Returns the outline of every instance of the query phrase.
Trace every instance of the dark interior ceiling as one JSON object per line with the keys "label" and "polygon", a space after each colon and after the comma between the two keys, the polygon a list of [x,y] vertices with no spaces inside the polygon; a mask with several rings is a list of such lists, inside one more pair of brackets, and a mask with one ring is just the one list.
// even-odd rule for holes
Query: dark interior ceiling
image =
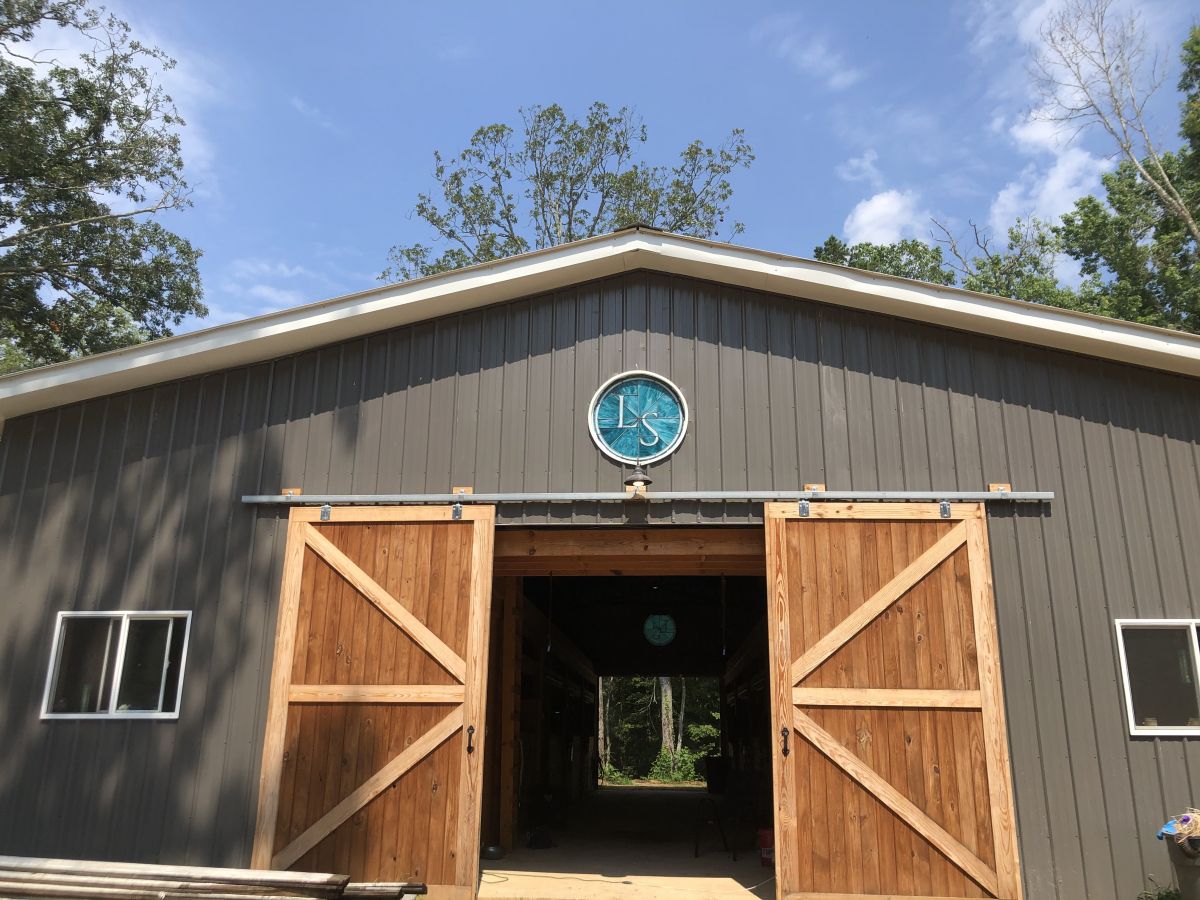
{"label": "dark interior ceiling", "polygon": [[[597,675],[719,675],[727,661],[765,615],[765,580],[761,577],[724,577],[716,576],[690,577],[525,577],[524,594],[591,660]],[[648,615],[670,615],[676,624],[676,636],[667,646],[654,646],[643,634]]]}

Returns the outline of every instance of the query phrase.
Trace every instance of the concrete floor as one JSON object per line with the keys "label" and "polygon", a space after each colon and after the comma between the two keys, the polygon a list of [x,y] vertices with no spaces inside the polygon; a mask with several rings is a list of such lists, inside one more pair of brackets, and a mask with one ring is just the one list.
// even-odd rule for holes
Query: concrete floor
{"label": "concrete floor", "polygon": [[761,866],[749,832],[741,837],[737,863],[722,848],[718,833],[711,825],[703,830],[699,858],[693,856],[694,824],[706,794],[703,788],[603,787],[571,808],[568,823],[550,832],[556,846],[538,850],[519,848],[500,861],[484,861],[479,900],[557,900],[576,897],[591,900],[648,900],[652,898],[677,898],[685,900],[731,900],[735,898],[774,898],[775,888],[772,869]]}

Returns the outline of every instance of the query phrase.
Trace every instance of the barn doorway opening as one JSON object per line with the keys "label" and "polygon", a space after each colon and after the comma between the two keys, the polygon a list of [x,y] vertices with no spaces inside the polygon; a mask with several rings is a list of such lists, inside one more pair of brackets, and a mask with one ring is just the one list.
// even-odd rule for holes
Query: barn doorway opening
{"label": "barn doorway opening", "polygon": [[[484,859],[480,898],[627,896],[632,889],[672,889],[702,898],[773,896],[772,868],[761,865],[757,831],[770,828],[772,818],[769,691],[767,664],[765,580],[758,575],[585,575],[498,577],[495,598],[489,761],[485,768]],[[504,858],[487,861],[487,846],[503,847]]]}

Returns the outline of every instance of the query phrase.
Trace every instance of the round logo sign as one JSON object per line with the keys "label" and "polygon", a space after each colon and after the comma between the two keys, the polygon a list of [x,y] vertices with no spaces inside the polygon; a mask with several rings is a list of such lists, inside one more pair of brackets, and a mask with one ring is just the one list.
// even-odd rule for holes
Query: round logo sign
{"label": "round logo sign", "polygon": [[687,428],[688,416],[686,401],[678,388],[665,378],[646,371],[630,371],[615,376],[603,384],[593,397],[589,411],[589,427],[593,438],[602,452],[616,461],[629,464],[648,463],[663,459],[675,451],[682,442]]}

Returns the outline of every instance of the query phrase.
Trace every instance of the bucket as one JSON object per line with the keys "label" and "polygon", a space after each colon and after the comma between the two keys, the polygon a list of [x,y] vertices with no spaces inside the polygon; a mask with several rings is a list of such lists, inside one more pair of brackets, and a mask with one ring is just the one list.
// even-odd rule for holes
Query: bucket
{"label": "bucket", "polygon": [[763,867],[773,867],[774,863],[774,838],[773,829],[769,828],[760,828],[757,833],[758,835],[758,847],[760,859],[760,865]]}
{"label": "bucket", "polygon": [[1176,883],[1179,889],[1181,900],[1197,900],[1200,896],[1200,844],[1194,837],[1182,845],[1172,838],[1167,841],[1169,857],[1173,867]]}

